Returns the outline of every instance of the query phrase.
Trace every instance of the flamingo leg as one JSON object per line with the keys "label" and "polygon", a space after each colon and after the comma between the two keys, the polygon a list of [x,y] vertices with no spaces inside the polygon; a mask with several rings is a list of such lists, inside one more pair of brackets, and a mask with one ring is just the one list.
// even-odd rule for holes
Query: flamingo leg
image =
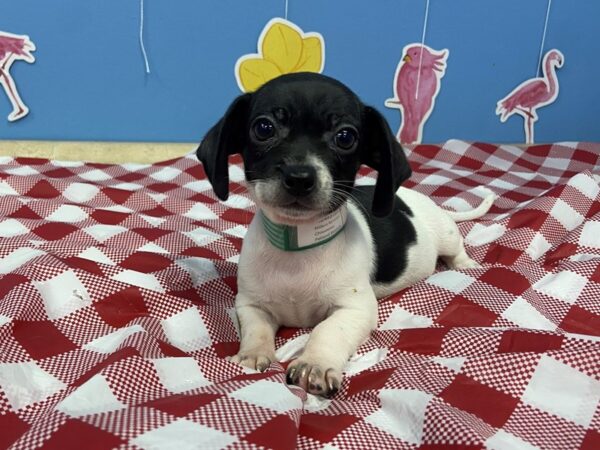
{"label": "flamingo leg", "polygon": [[530,143],[533,144],[535,139],[534,138],[534,123],[533,116],[532,116],[529,121],[530,123]]}
{"label": "flamingo leg", "polygon": [[532,118],[533,116],[532,112],[529,110],[519,107],[515,108],[522,112],[527,116]]}
{"label": "flamingo leg", "polygon": [[10,57],[10,55],[8,55],[2,62],[1,69],[6,70],[4,71],[8,70],[8,67],[12,60]]}
{"label": "flamingo leg", "polygon": [[2,85],[13,107],[13,112],[7,117],[11,121],[16,120],[26,115],[29,111],[29,110],[20,97],[16,88],[14,81],[10,75],[5,69],[8,59],[0,66],[0,85]]}
{"label": "flamingo leg", "polygon": [[525,127],[526,143],[529,144],[533,144],[534,142],[534,129],[533,114],[529,110],[525,123]]}

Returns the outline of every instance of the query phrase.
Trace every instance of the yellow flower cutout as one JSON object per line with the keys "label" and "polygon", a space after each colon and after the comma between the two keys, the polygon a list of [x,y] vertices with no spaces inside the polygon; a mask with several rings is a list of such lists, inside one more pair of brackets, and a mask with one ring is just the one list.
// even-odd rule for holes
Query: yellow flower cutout
{"label": "yellow flower cutout", "polygon": [[244,55],[238,59],[235,68],[235,73],[238,84],[242,92],[253,92],[265,83],[283,74],[302,72],[314,72],[319,73],[323,71],[325,56],[324,49],[325,45],[323,37],[318,33],[314,32],[306,33],[293,23],[280,18],[275,18],[268,22],[261,34],[258,41],[258,53]]}

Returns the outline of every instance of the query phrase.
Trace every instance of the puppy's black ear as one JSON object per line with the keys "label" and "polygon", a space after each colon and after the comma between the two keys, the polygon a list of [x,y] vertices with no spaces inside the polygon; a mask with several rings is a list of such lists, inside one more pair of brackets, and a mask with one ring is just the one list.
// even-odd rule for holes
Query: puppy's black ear
{"label": "puppy's black ear", "polygon": [[383,217],[391,213],[393,207],[395,194],[402,183],[411,176],[412,171],[402,148],[396,139],[384,117],[374,108],[366,106],[364,110],[363,132],[364,140],[361,151],[361,163],[365,164],[378,171],[378,176],[372,206],[372,211],[375,217]]}
{"label": "puppy's black ear", "polygon": [[219,199],[224,200],[228,199],[229,189],[228,164],[228,155],[239,153],[243,150],[246,142],[246,130],[251,94],[242,94],[230,106],[223,117],[208,132],[200,144],[196,153],[199,160],[203,163],[204,169],[216,195]]}

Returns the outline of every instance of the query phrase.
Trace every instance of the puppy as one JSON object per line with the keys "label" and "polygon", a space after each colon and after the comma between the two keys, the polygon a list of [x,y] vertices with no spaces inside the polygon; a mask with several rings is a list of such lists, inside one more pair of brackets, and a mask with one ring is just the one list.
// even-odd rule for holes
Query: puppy
{"label": "puppy", "polygon": [[[249,190],[259,208],[245,236],[239,262],[236,308],[241,334],[240,351],[232,360],[263,372],[275,358],[274,336],[279,326],[314,327],[301,356],[290,363],[287,369],[287,382],[301,387],[310,393],[331,397],[339,390],[345,363],[377,325],[377,298],[393,293],[431,275],[440,255],[450,268],[459,269],[477,266],[466,253],[455,220],[474,219],[486,213],[494,199],[486,198],[479,207],[467,213],[446,213],[426,196],[399,186],[412,174],[406,157],[382,115],[371,107],[365,106],[351,90],[336,80],[319,74],[300,73],[281,76],[267,83],[255,92],[242,95],[235,100],[222,118],[207,134],[196,152],[218,199],[228,199],[228,155],[242,153]],[[361,163],[378,171],[376,186],[355,187],[354,182]]]}

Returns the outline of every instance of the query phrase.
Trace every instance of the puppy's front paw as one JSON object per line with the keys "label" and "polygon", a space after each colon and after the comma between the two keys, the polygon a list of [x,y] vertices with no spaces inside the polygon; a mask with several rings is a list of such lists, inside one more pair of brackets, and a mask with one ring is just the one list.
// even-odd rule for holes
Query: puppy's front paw
{"label": "puppy's front paw", "polygon": [[288,384],[293,384],[299,386],[309,393],[322,396],[329,398],[333,397],[338,391],[340,387],[342,377],[340,372],[332,368],[316,364],[307,363],[300,358],[291,362],[288,367],[286,375],[286,380]]}
{"label": "puppy's front paw", "polygon": [[231,361],[239,364],[245,367],[262,372],[268,369],[272,361],[276,360],[275,359],[274,355],[264,352],[241,352],[231,358]]}

